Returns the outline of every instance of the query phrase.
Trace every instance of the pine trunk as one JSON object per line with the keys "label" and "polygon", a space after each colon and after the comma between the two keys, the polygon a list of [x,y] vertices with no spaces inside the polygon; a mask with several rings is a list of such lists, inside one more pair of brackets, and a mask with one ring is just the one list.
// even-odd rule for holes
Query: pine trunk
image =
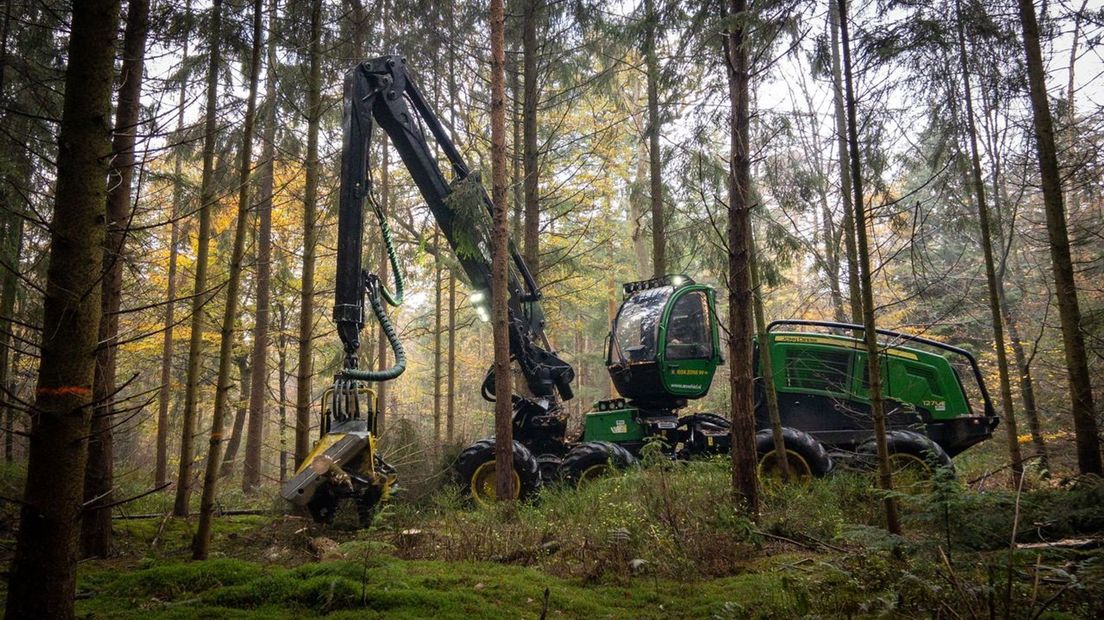
{"label": "pine trunk", "polygon": [[456,278],[450,269],[449,277],[448,298],[448,355],[447,380],[446,429],[446,444],[452,446],[454,441],[456,393],[455,386],[456,378]]}
{"label": "pine trunk", "polygon": [[110,102],[114,72],[115,43],[119,17],[119,2],[74,3],[60,129],[53,219],[50,224],[50,253],[43,307],[41,351],[33,411],[28,466],[14,557],[11,563],[6,603],[6,618],[73,618],[80,514],[82,505],[87,436],[90,432],[92,392],[101,308],[101,285],[107,175],[111,149]]}
{"label": "pine trunk", "polygon": [[295,450],[296,464],[301,463],[310,452],[310,417],[312,397],[312,348],[314,313],[314,284],[316,229],[317,191],[319,171],[318,148],[321,114],[321,53],[322,5],[321,0],[312,0],[310,31],[308,93],[308,135],[303,217],[303,258],[300,302],[301,306],[298,343],[298,363],[296,405]]}
{"label": "pine trunk", "polygon": [[[764,307],[762,282],[760,278],[759,259],[759,249],[754,240],[753,233],[749,256],[751,261],[751,282],[754,293],[754,313],[755,327],[758,341],[759,363],[759,374],[761,378],[771,430],[775,455],[787,455],[784,440],[780,409],[774,379],[773,366]],[[788,481],[790,477],[789,458],[778,459],[783,481]]]}
{"label": "pine trunk", "polygon": [[870,403],[877,453],[879,485],[887,494],[884,501],[885,518],[888,531],[899,536],[902,532],[896,500],[892,496],[892,482],[886,433],[886,421],[881,373],[881,357],[877,339],[872,282],[872,270],[862,184],[861,155],[858,144],[857,106],[853,83],[848,30],[848,18],[845,0],[838,0],[844,81],[845,87],[849,157],[855,212],[856,243],[858,254],[862,313],[866,348]]}
{"label": "pine trunk", "polygon": [[118,315],[121,305],[124,250],[131,211],[131,190],[134,176],[136,135],[138,130],[142,79],[149,7],[149,0],[129,0],[123,45],[123,59],[118,81],[119,86],[114,135],[112,147],[114,156],[109,174],[109,190],[106,203],[107,225],[104,253],[104,271],[102,283],[102,316],[99,328],[100,347],[97,352],[93,396],[92,432],[89,438],[84,495],[86,506],[81,528],[82,555],[86,557],[107,557],[111,543],[111,509],[102,507],[113,501],[114,469],[113,420],[116,385],[116,365],[119,322]]}
{"label": "pine trunk", "polygon": [[850,315],[851,323],[862,324],[863,318],[858,262],[855,235],[855,209],[852,200],[852,192],[850,176],[850,162],[847,143],[847,122],[844,102],[843,83],[839,45],[839,5],[833,1],[830,5],[829,15],[831,35],[834,116],[836,131],[840,181],[840,194],[843,207],[842,227],[848,270],[848,284]]}
{"label": "pine trunk", "polygon": [[524,217],[524,259],[534,276],[539,278],[540,264],[539,234],[540,228],[539,163],[537,131],[539,99],[538,78],[538,57],[537,24],[542,0],[527,0],[524,16],[522,44],[523,72],[523,113]]}
{"label": "pine trunk", "polygon": [[[192,544],[192,558],[198,560],[206,559],[208,555],[222,452],[222,436],[231,385],[231,372],[237,314],[246,236],[249,224],[250,202],[250,181],[252,166],[252,145],[256,114],[256,102],[263,44],[263,0],[255,0],[253,8],[253,42],[246,113],[244,118],[239,171],[238,211],[235,225],[224,314],[221,327],[219,358],[214,407],[200,507],[200,518]],[[242,393],[247,392],[247,387],[243,385]]]}
{"label": "pine trunk", "polygon": [[[182,156],[178,151],[174,157],[173,185],[166,298],[163,326],[160,383],[158,395],[158,406],[154,485],[160,486],[168,482],[168,451],[170,392],[172,375],[177,281],[178,246],[180,231],[179,218],[183,208]],[[177,110],[176,135],[181,135],[184,128],[184,117],[187,80],[182,77],[179,84]],[[184,58],[188,56],[188,41],[186,37],[183,53]],[[190,2],[186,8],[190,16]]]}
{"label": "pine trunk", "polygon": [[664,276],[667,270],[665,220],[663,205],[661,170],[660,127],[658,92],[659,71],[657,53],[657,40],[658,18],[655,11],[654,0],[645,0],[645,15],[646,27],[644,52],[646,65],[647,83],[647,103],[648,117],[647,128],[649,148],[649,175],[650,189],[649,193],[652,224],[652,236],[653,272],[654,276]]}
{"label": "pine trunk", "polygon": [[442,263],[441,252],[444,252],[438,228],[435,232],[434,280],[434,327],[433,350],[433,402],[434,454],[439,453],[442,442],[442,401],[443,397],[441,381],[443,357],[442,340],[443,307],[442,274]]}
{"label": "pine trunk", "polygon": [[1,257],[3,273],[0,277],[0,358],[0,410],[3,414],[2,422],[4,430],[4,460],[12,463],[14,456],[14,429],[16,408],[10,405],[15,399],[14,381],[15,351],[13,344],[14,315],[17,295],[20,284],[20,264],[22,252],[23,222],[24,208],[20,205],[22,193],[26,192],[31,182],[33,170],[30,154],[13,143],[11,147],[16,160],[10,173],[5,175],[6,186],[4,193],[7,215],[4,227]]}
{"label": "pine trunk", "polygon": [[221,60],[221,40],[222,0],[214,0],[209,37],[209,60],[207,76],[205,121],[203,151],[203,170],[201,183],[196,265],[191,310],[191,324],[182,428],[179,469],[173,514],[177,516],[188,516],[192,481],[192,469],[195,452],[194,441],[200,372],[200,359],[203,347],[204,307],[208,299],[207,278],[211,223],[211,208],[215,201],[214,174],[218,107],[217,103],[218,83]]}
{"label": "pine trunk", "polygon": [[1046,88],[1045,73],[1033,0],[1018,0],[1023,32],[1036,142],[1056,296],[1058,302],[1067,369],[1079,469],[1081,474],[1104,475],[1088,362],[1071,254],[1052,119]]}
{"label": "pine trunk", "polygon": [[501,501],[510,501],[514,496],[512,416],[512,385],[508,325],[507,289],[509,261],[508,246],[508,191],[506,170],[504,68],[504,13],[503,0],[490,0],[491,49],[491,116],[493,220],[492,259],[492,300],[491,307],[494,347],[495,391],[495,438],[496,497]]}
{"label": "pine trunk", "polygon": [[991,323],[997,360],[1002,409],[1009,446],[1012,476],[1011,484],[1015,489],[1023,473],[1023,460],[1019,444],[1017,427],[1012,397],[1001,307],[1000,284],[997,277],[992,240],[992,228],[977,143],[977,132],[973,114],[973,100],[961,6],[960,0],[955,0],[957,40],[963,82],[967,136],[970,150],[972,182],[979,218],[979,232],[983,253],[989,301]]}
{"label": "pine trunk", "polygon": [[247,357],[243,355],[235,357],[234,362],[238,369],[239,379],[239,398],[225,451],[221,461],[219,476],[225,478],[233,474],[236,467],[237,458],[239,453],[248,409],[248,401],[250,389],[251,375]]}
{"label": "pine trunk", "polygon": [[[276,87],[276,72],[277,60],[275,43],[271,38],[277,27],[277,0],[269,0],[269,41],[267,46],[266,105],[257,214],[259,228],[257,240],[256,277],[257,294],[253,340],[250,365],[252,374],[249,395],[247,436],[242,485],[243,492],[251,492],[259,486],[261,481],[261,455],[265,426],[265,396],[268,386],[268,359],[271,294],[272,218],[277,110]],[[357,18],[358,32],[364,18]]]}
{"label": "pine trunk", "polygon": [[753,304],[751,282],[752,258],[749,131],[749,68],[743,20],[747,7],[747,0],[730,0],[728,7],[732,23],[725,37],[725,46],[730,108],[730,167],[728,183],[728,274],[730,394],[732,490],[739,509],[756,519],[759,509],[753,390]]}

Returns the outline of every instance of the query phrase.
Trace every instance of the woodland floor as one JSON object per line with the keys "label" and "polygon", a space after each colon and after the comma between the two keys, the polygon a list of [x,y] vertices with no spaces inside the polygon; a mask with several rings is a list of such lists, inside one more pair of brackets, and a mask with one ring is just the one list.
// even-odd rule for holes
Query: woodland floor
{"label": "woodland floor", "polygon": [[[995,479],[968,486],[962,482],[937,485],[926,492],[902,497],[906,537],[890,537],[878,527],[879,496],[864,473],[844,472],[802,487],[770,485],[764,490],[764,512],[757,524],[744,519],[726,502],[727,463],[705,462],[674,466],[654,465],[577,490],[553,488],[512,514],[466,506],[454,489],[443,488],[416,501],[397,501],[382,511],[373,527],[359,531],[339,525],[323,528],[273,508],[260,515],[222,516],[216,520],[211,561],[189,562],[189,546],[195,520],[161,517],[115,520],[115,556],[79,564],[77,615],[92,618],[355,617],[420,618],[557,618],[934,617],[1094,618],[1104,612],[1104,484],[1097,480],[1049,481],[1033,477],[1019,496]],[[10,557],[14,514],[8,507],[3,514],[2,551]],[[172,499],[154,497],[126,510],[130,514],[164,506]],[[13,483],[19,472],[7,471],[3,487]],[[1015,524],[1017,545],[1009,546]]]}

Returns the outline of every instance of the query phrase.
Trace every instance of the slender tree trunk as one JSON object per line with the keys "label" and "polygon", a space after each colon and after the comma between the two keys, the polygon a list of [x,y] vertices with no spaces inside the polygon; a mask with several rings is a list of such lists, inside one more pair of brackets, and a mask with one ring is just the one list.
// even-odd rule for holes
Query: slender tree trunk
{"label": "slender tree trunk", "polygon": [[[249,91],[243,129],[239,174],[238,212],[235,225],[224,314],[221,328],[219,360],[214,407],[200,508],[200,518],[192,544],[192,558],[198,560],[206,559],[209,551],[210,539],[222,452],[222,436],[230,389],[230,376],[235,338],[235,327],[238,309],[241,274],[243,267],[245,241],[249,225],[250,199],[250,181],[252,166],[252,147],[256,113],[256,102],[263,45],[263,0],[255,0],[253,7],[253,28]],[[248,388],[243,384],[242,393],[246,393]]]}
{"label": "slender tree trunk", "polygon": [[512,415],[512,388],[508,325],[507,289],[509,260],[508,247],[508,190],[506,173],[504,67],[504,13],[503,0],[490,0],[491,54],[491,117],[493,218],[492,261],[492,300],[491,307],[494,349],[495,389],[495,417],[496,443],[495,447],[496,497],[501,501],[509,501],[514,497]]}
{"label": "slender tree trunk", "polygon": [[963,82],[967,136],[970,150],[972,180],[979,220],[979,230],[983,253],[988,291],[991,323],[998,366],[999,383],[1004,421],[1009,444],[1009,453],[1012,471],[1012,484],[1014,488],[1024,471],[1013,404],[1000,301],[999,286],[992,246],[992,230],[977,142],[977,132],[974,118],[972,93],[965,37],[960,0],[955,0],[957,40]]}
{"label": "slender tree trunk", "polygon": [[838,0],[839,6],[843,69],[845,82],[848,139],[852,187],[854,192],[855,222],[864,330],[867,358],[867,371],[869,383],[869,395],[878,460],[879,485],[887,494],[884,504],[887,529],[898,536],[902,533],[896,500],[889,493],[892,489],[881,373],[881,357],[877,339],[872,281],[872,271],[862,186],[861,155],[858,144],[858,124],[850,54],[846,0]]}
{"label": "slender tree trunk", "polygon": [[[387,217],[390,212],[390,181],[389,172],[390,156],[389,141],[385,132],[380,132],[380,209],[383,217]],[[385,435],[388,406],[388,382],[384,381],[375,384],[377,403],[376,429],[379,436]],[[377,346],[377,369],[382,372],[388,368],[388,351],[389,345],[381,329],[378,333]],[[390,0],[383,0],[381,4],[383,27],[383,43],[385,48],[389,49],[391,34]],[[388,282],[389,258],[384,243],[380,243],[378,274],[381,282]]]}
{"label": "slender tree trunk", "polygon": [[13,171],[5,176],[7,187],[5,192],[7,216],[3,234],[2,260],[0,282],[2,289],[0,293],[0,409],[3,413],[4,439],[4,460],[11,463],[14,456],[14,436],[15,408],[8,404],[15,401],[14,377],[15,358],[13,338],[15,306],[20,282],[20,264],[22,251],[23,219],[22,193],[29,187],[33,168],[29,152],[12,143],[14,158]]}
{"label": "slender tree trunk", "polygon": [[436,251],[434,258],[434,301],[433,384],[433,414],[434,436],[434,452],[439,453],[442,442],[442,402],[443,396],[441,383],[443,356],[442,330],[443,316],[442,265],[441,252],[443,252],[439,230],[435,228],[434,239]]}
{"label": "slender tree trunk", "polygon": [[839,45],[839,7],[836,2],[831,2],[829,11],[831,36],[834,114],[839,162],[840,192],[843,209],[842,225],[848,269],[848,286],[851,323],[862,324],[863,318],[858,261],[855,237],[855,208],[852,202],[852,193],[850,175],[850,162],[847,143],[847,122],[844,102],[843,85]]}
{"label": "slender tree trunk", "polygon": [[648,119],[647,127],[649,151],[650,204],[652,224],[652,234],[653,274],[659,277],[667,272],[665,219],[663,204],[663,187],[661,171],[660,124],[658,94],[659,71],[657,53],[657,41],[658,17],[655,10],[654,0],[645,0],[645,14],[646,28],[644,50],[647,79],[647,97]]}
{"label": "slender tree trunk", "polygon": [[1018,0],[1023,32],[1036,141],[1056,296],[1058,302],[1069,383],[1072,416],[1074,423],[1079,471],[1083,474],[1104,475],[1091,383],[1074,272],[1071,258],[1065,210],[1051,114],[1047,94],[1043,61],[1039,40],[1039,32],[1033,0]]}
{"label": "slender tree trunk", "polygon": [[[787,455],[784,440],[780,410],[774,381],[773,366],[763,300],[762,282],[760,278],[759,259],[759,249],[754,240],[754,234],[752,234],[752,243],[750,247],[749,257],[751,264],[751,283],[754,294],[754,316],[759,355],[759,377],[761,377],[768,415],[771,427],[774,451],[776,455]],[[790,477],[789,457],[778,458],[783,481],[788,481]]]}
{"label": "slender tree trunk", "polygon": [[450,446],[454,444],[454,419],[456,400],[456,393],[455,388],[456,376],[456,278],[450,269],[449,277],[448,298],[448,356],[447,379],[446,430],[446,443]]}
{"label": "slender tree trunk", "polygon": [[100,347],[97,352],[93,396],[92,432],[89,438],[84,494],[86,505],[81,527],[82,554],[86,557],[107,557],[111,544],[111,509],[102,507],[113,501],[114,467],[113,422],[118,329],[121,303],[124,249],[131,211],[131,190],[134,176],[136,135],[138,131],[142,78],[149,7],[148,0],[129,0],[123,45],[123,58],[120,75],[114,135],[112,147],[114,156],[109,173],[110,189],[107,196],[106,209],[108,225],[104,251],[105,259],[102,283],[102,316],[99,328]]}
{"label": "slender tree trunk", "polygon": [[1018,383],[1023,404],[1024,413],[1028,423],[1036,457],[1038,458],[1040,467],[1045,475],[1049,475],[1050,467],[1049,458],[1035,396],[1034,385],[1029,361],[1026,355],[1018,329],[1016,318],[1011,310],[1005,295],[1002,282],[999,289],[1001,306],[1008,331],[1010,343],[1018,372]]}
{"label": "slender tree trunk", "polygon": [[649,172],[649,151],[647,137],[643,136],[637,145],[636,154],[637,158],[633,181],[630,190],[628,216],[630,220],[628,223],[635,261],[634,276],[639,279],[647,278],[650,272],[649,247],[644,228],[644,221],[648,212],[644,194],[644,185]]}
{"label": "slender tree trunk", "polygon": [[537,23],[543,7],[542,0],[526,0],[523,27],[523,94],[524,192],[525,205],[524,214],[524,259],[535,277],[539,277],[540,267],[539,232],[540,228],[539,164],[539,150],[537,138],[539,94]]}
{"label": "slender tree trunk", "polygon": [[188,516],[195,445],[194,441],[201,357],[203,346],[204,313],[203,308],[208,299],[207,278],[211,222],[211,207],[215,201],[214,174],[214,152],[216,147],[218,82],[221,60],[221,15],[222,0],[214,0],[209,37],[209,61],[208,65],[202,175],[196,260],[188,359],[178,480],[173,512],[175,516]]}
{"label": "slender tree trunk", "polygon": [[86,438],[90,432],[92,391],[101,307],[101,284],[107,172],[111,146],[110,106],[119,2],[74,3],[60,132],[53,218],[50,225],[50,255],[43,306],[41,353],[33,410],[29,460],[14,557],[11,563],[6,605],[7,619],[73,618],[78,541],[86,452]]}
{"label": "slender tree trunk", "polygon": [[749,68],[743,19],[748,8],[746,0],[730,0],[728,6],[730,25],[724,39],[730,104],[730,167],[728,183],[728,271],[730,394],[732,491],[740,509],[757,519],[759,508],[754,414],[753,339],[752,258],[749,129]]}
{"label": "slender tree trunk", "polygon": [[297,379],[295,443],[295,456],[297,465],[305,459],[310,449],[309,429],[312,397],[311,386],[313,373],[312,366],[312,357],[315,251],[316,237],[315,224],[317,204],[317,190],[319,170],[318,148],[321,114],[321,53],[322,5],[321,0],[312,0],[311,17],[311,37],[309,49],[308,104],[308,136],[303,218],[304,238],[299,335],[299,363]]}
{"label": "slender tree trunk", "polygon": [[287,365],[287,322],[286,311],[281,306],[278,313],[280,318],[279,337],[277,348],[278,364],[278,414],[280,457],[280,483],[283,484],[286,480],[289,467],[288,459],[289,453],[287,442],[287,413],[288,393],[287,384],[289,375]]}
{"label": "slender tree trunk", "polygon": [[[266,105],[261,163],[257,216],[259,223],[257,243],[257,295],[251,364],[252,374],[249,397],[247,438],[242,485],[243,491],[251,492],[261,484],[261,455],[265,426],[265,394],[268,387],[268,360],[271,293],[272,215],[277,111],[276,88],[276,73],[277,59],[275,42],[272,38],[277,28],[276,16],[278,8],[278,0],[269,0],[269,41],[267,47]],[[357,33],[363,25],[364,16],[357,16]],[[362,49],[357,56],[358,62],[361,57]],[[358,46],[361,39],[358,33]]]}
{"label": "slender tree trunk", "polygon": [[221,459],[221,466],[218,475],[223,478],[230,476],[234,471],[240,447],[248,411],[248,401],[251,381],[251,377],[248,358],[244,355],[239,355],[234,358],[234,362],[239,372],[239,397],[232,424],[230,436],[227,442],[225,452]]}
{"label": "slender tree trunk", "polygon": [[[511,116],[512,138],[510,146],[511,180],[513,207],[511,218],[511,234],[513,239],[524,239],[524,232],[522,228],[522,216],[525,208],[524,189],[524,177],[522,172],[523,148],[522,112],[523,92],[521,84],[521,73],[516,58],[518,54],[516,50],[510,54],[509,68],[510,82],[510,90],[513,100],[511,108]],[[451,104],[457,105],[454,99]]]}
{"label": "slender tree trunk", "polygon": [[[158,406],[154,486],[160,486],[168,482],[168,451],[170,392],[172,374],[177,281],[178,247],[180,227],[178,219],[183,209],[182,154],[178,151],[174,156],[174,169],[166,298],[163,331],[160,384],[158,395]],[[187,81],[182,75],[179,85],[177,112],[176,134],[181,135],[183,131]],[[188,39],[184,39],[183,58],[188,58]],[[186,14],[190,16],[191,6],[190,1],[186,3]]]}

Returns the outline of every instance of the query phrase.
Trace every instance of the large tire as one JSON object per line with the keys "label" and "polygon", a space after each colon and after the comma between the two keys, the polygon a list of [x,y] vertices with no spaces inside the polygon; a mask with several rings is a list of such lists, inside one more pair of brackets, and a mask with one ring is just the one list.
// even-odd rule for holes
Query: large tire
{"label": "large tire", "polygon": [[636,459],[625,449],[613,443],[602,441],[580,443],[573,447],[564,458],[561,468],[561,478],[570,484],[577,486],[599,477],[609,474],[613,470],[624,469],[636,464]]}
{"label": "large tire", "polygon": [[[495,495],[495,438],[481,439],[465,449],[458,455],[454,467],[463,495],[480,504],[489,505],[497,499]],[[540,467],[538,461],[526,447],[514,440],[513,447],[515,482],[515,499],[527,499],[533,496],[541,485]]]}
{"label": "large tire", "polygon": [[549,484],[559,481],[560,473],[560,469],[562,465],[563,459],[555,454],[549,453],[545,453],[536,456],[541,474],[542,484]]}
{"label": "large tire", "polygon": [[[938,444],[923,434],[908,430],[893,430],[886,433],[887,446],[890,457],[890,466],[894,479],[900,482],[900,491],[923,491],[939,471],[952,479],[954,475],[954,467],[951,458]],[[877,469],[877,449],[875,440],[871,438],[859,446],[858,453],[863,464],[872,469]]]}
{"label": "large tire", "polygon": [[[791,476],[798,481],[805,481],[826,476],[833,469],[833,461],[822,444],[809,434],[791,427],[782,427],[782,435]],[[775,451],[772,429],[764,429],[756,433],[755,439],[758,461],[759,474],[761,478],[781,477],[781,462]]]}

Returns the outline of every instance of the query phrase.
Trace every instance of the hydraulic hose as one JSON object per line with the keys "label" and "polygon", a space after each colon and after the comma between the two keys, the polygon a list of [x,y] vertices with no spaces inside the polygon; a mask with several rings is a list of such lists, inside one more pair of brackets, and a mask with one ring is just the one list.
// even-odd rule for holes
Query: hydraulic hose
{"label": "hydraulic hose", "polygon": [[375,316],[394,354],[395,362],[390,368],[377,371],[346,368],[342,370],[341,375],[343,379],[375,382],[392,380],[401,375],[406,369],[406,355],[395,329],[386,312],[383,301],[396,308],[402,304],[404,295],[404,280],[399,266],[390,231],[385,215],[376,201],[371,197],[371,203],[381,229],[384,246],[394,275],[395,287],[394,295],[388,291],[383,281],[371,275],[366,283],[367,296]]}

